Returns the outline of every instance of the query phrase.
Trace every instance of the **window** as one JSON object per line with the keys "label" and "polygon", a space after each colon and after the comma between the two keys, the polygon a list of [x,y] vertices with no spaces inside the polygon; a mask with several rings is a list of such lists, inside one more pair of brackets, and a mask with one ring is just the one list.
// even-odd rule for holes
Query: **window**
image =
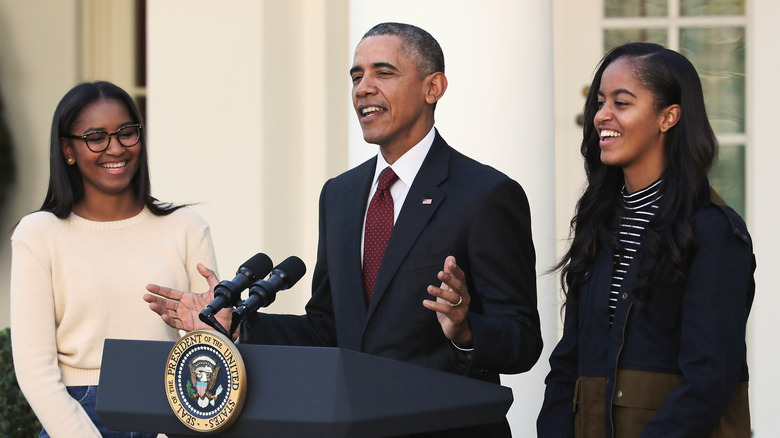
{"label": "window", "polygon": [[603,31],[603,47],[605,52],[616,46],[631,41],[638,41],[658,43],[683,54],[694,64],[701,78],[709,119],[720,143],[719,161],[710,173],[710,184],[740,215],[745,216],[745,179],[747,136],[745,119],[746,97],[746,0],[604,0]]}

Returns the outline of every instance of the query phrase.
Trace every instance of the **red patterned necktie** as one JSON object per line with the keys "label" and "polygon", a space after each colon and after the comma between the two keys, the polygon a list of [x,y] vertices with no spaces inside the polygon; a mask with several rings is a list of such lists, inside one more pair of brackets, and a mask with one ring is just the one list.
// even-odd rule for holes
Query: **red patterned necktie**
{"label": "red patterned necktie", "polygon": [[380,173],[376,191],[370,202],[366,218],[364,242],[363,277],[367,302],[370,302],[382,258],[394,224],[394,204],[389,188],[399,178],[389,166]]}

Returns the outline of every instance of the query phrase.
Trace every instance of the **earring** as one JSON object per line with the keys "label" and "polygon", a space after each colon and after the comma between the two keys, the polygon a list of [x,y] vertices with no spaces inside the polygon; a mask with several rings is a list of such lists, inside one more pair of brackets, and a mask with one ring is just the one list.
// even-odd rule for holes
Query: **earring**
{"label": "earring", "polygon": [[68,157],[67,160],[68,164],[73,164],[74,160],[72,157]]}

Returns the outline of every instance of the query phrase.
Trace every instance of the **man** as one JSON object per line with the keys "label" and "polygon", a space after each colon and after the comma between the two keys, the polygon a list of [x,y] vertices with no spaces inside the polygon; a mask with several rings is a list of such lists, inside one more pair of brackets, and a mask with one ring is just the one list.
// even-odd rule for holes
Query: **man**
{"label": "man", "polygon": [[[443,54],[437,41],[424,30],[406,24],[382,23],[368,31],[356,48],[351,72],[353,102],[366,142],[380,145],[378,156],[326,182],[320,197],[319,244],[311,297],[304,316],[253,314],[241,325],[240,338],[244,343],[337,346],[498,383],[500,374],[525,372],[535,364],[542,350],[539,318],[536,306],[535,257],[530,228],[530,213],[526,197],[519,184],[494,169],[476,162],[450,148],[434,127],[434,107],[447,89]],[[189,295],[150,284],[146,300],[170,325],[188,330],[198,327],[197,312],[210,302],[211,294]],[[448,432],[441,436],[510,436],[507,422]],[[374,211],[374,203],[384,204],[388,237],[380,232],[385,226]],[[217,281],[209,270],[202,269],[213,288]],[[389,166],[395,174],[387,177],[382,173]],[[388,189],[377,186],[389,180]],[[222,313],[224,327],[230,319]]]}

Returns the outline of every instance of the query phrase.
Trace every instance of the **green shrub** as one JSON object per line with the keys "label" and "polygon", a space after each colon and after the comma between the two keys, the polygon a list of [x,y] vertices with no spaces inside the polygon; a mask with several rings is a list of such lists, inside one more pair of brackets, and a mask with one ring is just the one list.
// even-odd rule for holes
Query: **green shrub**
{"label": "green shrub", "polygon": [[31,437],[38,436],[41,426],[18,386],[13,365],[11,345],[10,329],[0,330],[0,437]]}

